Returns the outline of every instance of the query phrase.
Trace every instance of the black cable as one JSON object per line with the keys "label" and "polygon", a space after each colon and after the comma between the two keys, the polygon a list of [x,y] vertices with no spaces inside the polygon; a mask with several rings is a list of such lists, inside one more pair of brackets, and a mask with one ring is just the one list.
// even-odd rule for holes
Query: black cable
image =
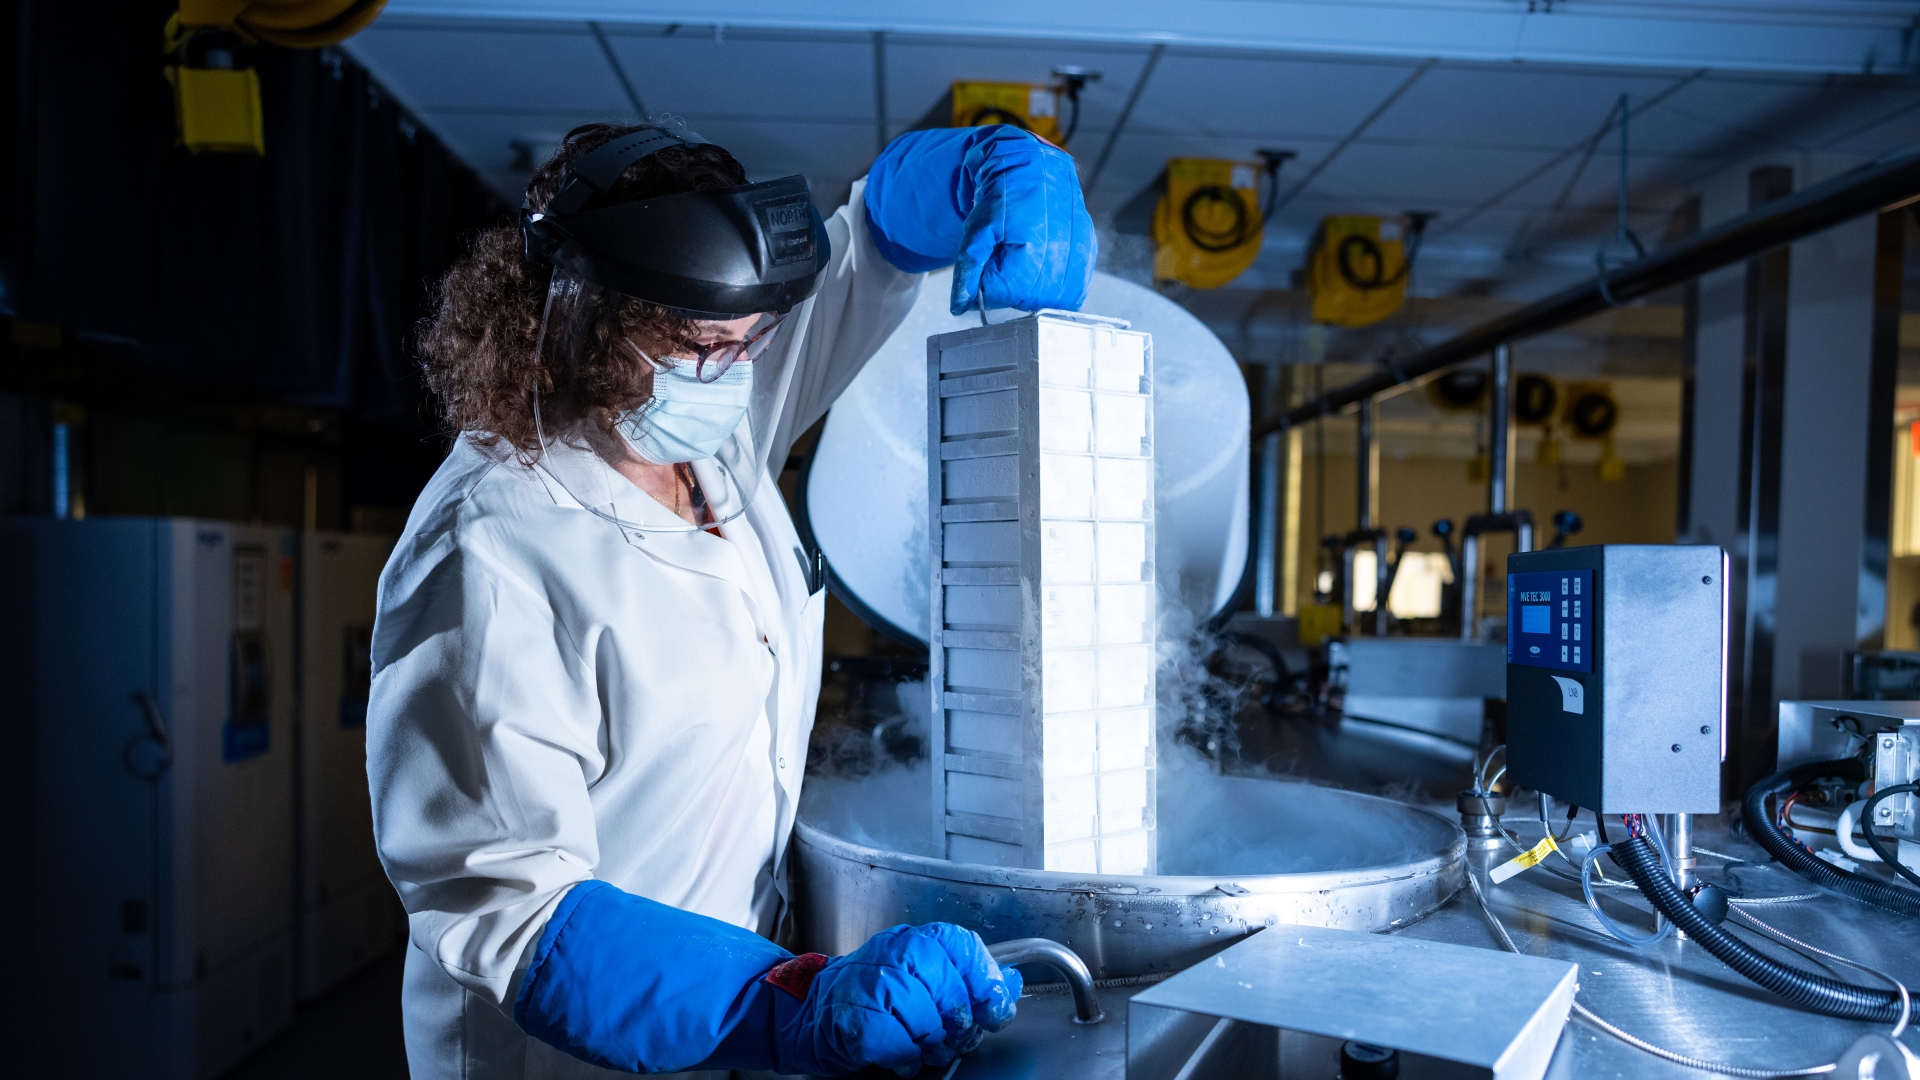
{"label": "black cable", "polygon": [[[1361,234],[1351,234],[1343,238],[1336,249],[1336,266],[1341,276],[1351,286],[1362,291],[1372,291],[1397,285],[1409,276],[1423,242],[1424,228],[1413,233],[1403,249],[1402,265],[1391,277],[1385,274],[1385,253],[1374,238]],[[1373,274],[1363,281],[1353,265],[1353,253],[1357,250],[1373,264]]]}
{"label": "black cable", "polygon": [[1283,156],[1273,156],[1273,152],[1261,151],[1262,155],[1267,158],[1267,185],[1266,198],[1263,205],[1256,204],[1262,229],[1270,216],[1277,201],[1277,180],[1282,163],[1292,155],[1289,151]]}
{"label": "black cable", "polygon": [[[1182,226],[1190,242],[1202,250],[1216,253],[1236,249],[1259,238],[1277,195],[1277,181],[1280,159],[1271,160],[1266,170],[1267,186],[1266,208],[1262,208],[1257,193],[1251,216],[1244,200],[1234,188],[1220,185],[1208,185],[1198,188],[1188,196],[1181,210]],[[1196,208],[1203,203],[1224,203],[1232,208],[1234,215],[1233,225],[1227,230],[1212,229],[1199,223],[1196,217]]]}
{"label": "black cable", "polygon": [[1897,991],[1864,987],[1798,969],[1770,958],[1703,916],[1669,876],[1661,858],[1644,834],[1612,846],[1612,859],[1626,871],[1654,907],[1683,932],[1744,977],[1794,1003],[1823,1014],[1849,1019],[1893,1023],[1901,1017],[1902,1003]]}
{"label": "black cable", "polygon": [[1072,114],[1068,127],[1062,136],[1061,147],[1065,149],[1077,131],[1080,122],[1081,112],[1081,105],[1078,90],[1070,90],[1068,94],[1072,108]]}
{"label": "black cable", "polygon": [[1780,863],[1817,885],[1886,910],[1912,916],[1920,916],[1920,893],[1879,879],[1841,869],[1817,857],[1786,834],[1774,822],[1766,804],[1770,797],[1786,794],[1817,778],[1832,777],[1857,783],[1865,779],[1865,765],[1856,758],[1806,764],[1766,778],[1750,788],[1744,800],[1744,820],[1749,834]]}
{"label": "black cable", "polygon": [[[1181,212],[1182,226],[1190,242],[1202,250],[1215,253],[1229,251],[1248,243],[1259,231],[1251,219],[1244,201],[1233,188],[1215,184],[1199,187],[1190,194],[1183,204]],[[1196,208],[1203,203],[1222,203],[1231,207],[1234,215],[1233,223],[1228,230],[1213,229],[1201,224],[1196,218]]]}
{"label": "black cable", "polygon": [[960,126],[981,127],[1002,124],[1013,126],[1023,131],[1031,130],[1029,122],[1017,113],[994,106],[981,106],[968,116],[969,123]]}
{"label": "black cable", "polygon": [[1859,816],[1861,829],[1870,847],[1891,870],[1920,887],[1920,875],[1899,862],[1897,852],[1898,840],[1895,841],[1895,851],[1883,846],[1883,839],[1874,833],[1870,820],[1875,808],[1881,800],[1893,795],[1920,793],[1920,784],[1909,783],[1880,788],[1867,800]]}

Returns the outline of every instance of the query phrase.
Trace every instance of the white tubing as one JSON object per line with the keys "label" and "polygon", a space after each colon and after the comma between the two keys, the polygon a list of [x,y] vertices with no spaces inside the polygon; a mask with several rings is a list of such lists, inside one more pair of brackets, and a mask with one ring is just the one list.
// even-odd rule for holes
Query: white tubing
{"label": "white tubing", "polygon": [[1859,800],[1849,804],[1840,812],[1835,829],[1836,837],[1843,852],[1850,857],[1864,863],[1868,862],[1877,863],[1882,862],[1880,856],[1870,848],[1853,840],[1855,821],[1858,811],[1864,804],[1865,800]]}

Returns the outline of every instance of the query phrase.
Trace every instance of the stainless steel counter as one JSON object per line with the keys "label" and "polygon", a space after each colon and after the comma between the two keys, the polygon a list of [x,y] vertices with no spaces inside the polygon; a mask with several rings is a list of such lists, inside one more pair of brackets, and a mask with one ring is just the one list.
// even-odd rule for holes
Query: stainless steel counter
{"label": "stainless steel counter", "polygon": [[[1490,891],[1491,903],[1523,952],[1579,963],[1581,1002],[1615,1025],[1670,1050],[1744,1067],[1788,1069],[1830,1063],[1872,1025],[1830,1019],[1790,1007],[1737,975],[1694,943],[1673,939],[1638,950],[1605,937],[1585,907],[1577,886],[1535,868]],[[1109,1020],[1091,1028],[1073,1025],[1071,998],[1053,988],[1022,1000],[1020,1019],[960,1064],[955,1080],[1059,1077],[1124,1078],[1127,1001],[1138,986],[1108,986],[1101,994]],[[1920,988],[1920,920],[1903,919],[1836,896],[1823,896],[1815,900],[1746,908],[1774,927],[1824,949],[1869,963]],[[1708,1074],[1661,1060],[1622,1043],[1576,1018],[1567,1024],[1548,1072],[1550,1080],[1613,1078],[1699,1080]],[[1469,891],[1463,890],[1446,906],[1396,934],[1493,949],[1501,948]],[[1746,895],[1791,895],[1815,891],[1801,879],[1766,864],[1728,867],[1725,861],[1701,856],[1702,877]],[[1730,838],[1718,819],[1699,819],[1695,842],[1701,847],[1765,863],[1760,849]],[[1647,905],[1635,891],[1604,890],[1610,914],[1650,927]],[[1538,839],[1539,827],[1508,819],[1522,839]],[[1763,944],[1767,950],[1809,968],[1812,962]],[[1481,866],[1506,859],[1510,851],[1475,857]],[[1869,983],[1870,977],[1835,966],[1842,977]],[[1736,930],[1753,942],[1764,943],[1759,934]]]}
{"label": "stainless steel counter", "polygon": [[[1581,967],[1579,1001],[1613,1024],[1669,1050],[1743,1067],[1791,1069],[1833,1062],[1858,1036],[1877,1029],[1875,1025],[1832,1019],[1796,1009],[1741,977],[1694,943],[1673,938],[1639,950],[1605,937],[1585,907],[1578,886],[1535,869],[1490,890],[1491,904],[1523,952],[1577,962]],[[1829,895],[1798,903],[1747,906],[1745,910],[1782,931],[1818,947],[1872,965],[1920,988],[1920,922]],[[1656,1058],[1627,1045],[1577,1019],[1568,1024],[1548,1074],[1549,1078],[1699,1078],[1707,1074]],[[1463,892],[1442,910],[1400,933],[1432,940],[1500,948],[1470,893]],[[1816,891],[1803,880],[1773,865],[1736,866],[1702,855],[1701,877],[1749,895],[1795,895]],[[1697,818],[1696,845],[1763,863],[1767,857],[1758,847],[1728,837],[1720,819]],[[1635,918],[1638,926],[1651,927],[1648,904],[1631,890],[1604,890],[1610,914]],[[1730,916],[1727,925],[1765,951],[1805,968],[1813,962],[1774,946]],[[1839,977],[1872,985],[1872,977],[1834,965]],[[1496,852],[1482,861],[1504,861],[1512,852]],[[1519,835],[1537,840],[1538,824]]]}

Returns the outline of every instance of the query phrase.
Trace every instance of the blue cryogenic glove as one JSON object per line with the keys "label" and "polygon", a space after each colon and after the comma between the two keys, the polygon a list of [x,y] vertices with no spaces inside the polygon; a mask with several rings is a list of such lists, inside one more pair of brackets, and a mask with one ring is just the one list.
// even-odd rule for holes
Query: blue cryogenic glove
{"label": "blue cryogenic glove", "polygon": [[996,126],[906,132],[887,146],[869,169],[864,201],[870,234],[880,253],[895,267],[914,274],[954,265],[951,312],[958,316],[978,304],[983,293],[985,307],[1078,309],[1085,301],[1097,257],[1097,242],[1071,156],[1016,126]]}
{"label": "blue cryogenic glove", "polygon": [[977,935],[950,924],[895,927],[876,935],[848,957],[794,956],[750,931],[623,892],[605,882],[587,881],[571,888],[542,933],[514,1004],[514,1019],[528,1034],[595,1065],[631,1072],[732,1069],[835,1075],[878,1064],[910,1077],[923,1066],[942,1067],[1012,1020],[1023,982],[1017,970],[1000,971]]}

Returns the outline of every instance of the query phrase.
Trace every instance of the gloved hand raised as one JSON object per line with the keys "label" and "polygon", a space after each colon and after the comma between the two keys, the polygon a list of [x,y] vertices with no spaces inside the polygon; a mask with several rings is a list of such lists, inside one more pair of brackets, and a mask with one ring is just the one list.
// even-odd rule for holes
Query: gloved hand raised
{"label": "gloved hand raised", "polygon": [[879,1064],[909,1077],[925,1066],[942,1067],[1012,1020],[1023,983],[1017,970],[1001,971],[976,933],[945,923],[885,930],[845,957],[795,956],[748,930],[624,892],[602,881],[574,884],[547,920],[513,1003],[513,1017],[528,1034],[600,1067],[640,1073],[708,1069],[770,1070],[785,1074],[836,1075]]}
{"label": "gloved hand raised", "polygon": [[1031,134],[1009,125],[911,131],[891,142],[869,169],[864,203],[870,234],[879,252],[898,269],[917,273],[954,265],[951,312],[957,316],[978,305],[1036,310],[1047,307],[1077,310],[1085,301],[1097,255],[1097,243],[1071,156]]}
{"label": "gloved hand raised", "polygon": [[[939,1068],[975,1048],[987,1032],[997,1032],[1013,1020],[1023,984],[1018,970],[1001,970],[977,934],[945,922],[916,927],[901,925],[876,934],[852,954],[825,962],[804,990],[798,1011],[776,1038],[787,1045],[781,1057],[815,1074],[834,1075],[873,1065],[891,1068],[901,1076],[913,1076],[924,1066]],[[779,967],[767,980],[782,986]],[[780,967],[802,965],[810,957],[802,957]]]}

